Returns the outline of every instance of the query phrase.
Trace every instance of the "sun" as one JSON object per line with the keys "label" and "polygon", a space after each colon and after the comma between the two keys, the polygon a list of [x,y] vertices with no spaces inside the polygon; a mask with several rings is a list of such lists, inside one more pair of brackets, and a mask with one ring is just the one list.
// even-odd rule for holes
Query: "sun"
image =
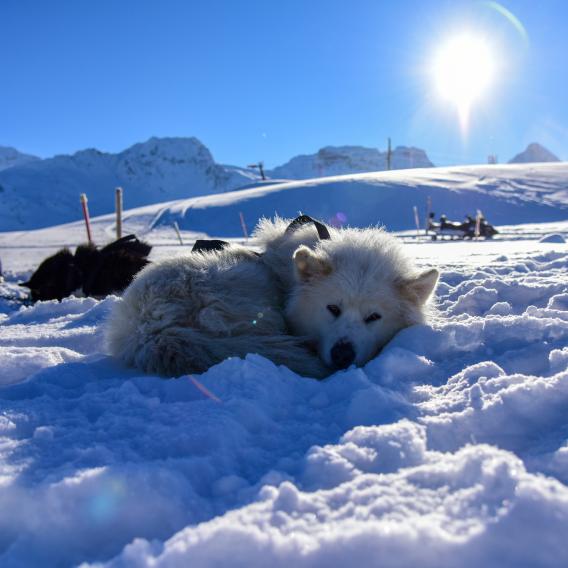
{"label": "sun", "polygon": [[436,88],[442,97],[456,106],[462,128],[466,129],[472,104],[485,93],[493,80],[494,72],[493,58],[490,47],[482,37],[464,33],[447,40],[435,55],[433,66],[433,76]]}

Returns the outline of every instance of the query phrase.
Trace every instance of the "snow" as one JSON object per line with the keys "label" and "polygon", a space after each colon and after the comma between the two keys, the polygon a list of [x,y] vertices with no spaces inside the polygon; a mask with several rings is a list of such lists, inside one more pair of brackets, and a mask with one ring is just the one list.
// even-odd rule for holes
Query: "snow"
{"label": "snow", "polygon": [[[105,355],[102,343],[103,321],[118,298],[74,298],[22,307],[0,298],[0,562],[1,566],[64,565],[103,566],[411,566],[565,566],[568,562],[568,283],[568,247],[566,243],[506,239],[493,242],[414,242],[405,245],[422,266],[437,265],[442,272],[433,324],[405,329],[365,368],[342,371],[323,382],[307,380],[252,353],[245,360],[229,359],[200,376],[166,380],[123,368]],[[71,225],[32,233],[37,248],[27,248],[25,236],[2,235],[2,256],[6,272],[0,293],[22,292],[13,284],[53,247],[80,235]],[[158,226],[146,235],[157,244],[151,258],[165,257],[184,249],[172,245],[176,237]],[[568,231],[568,223],[517,228],[513,237]],[[94,224],[99,237],[110,234],[112,220],[100,218]]]}
{"label": "snow", "polygon": [[[210,235],[227,239],[243,237],[240,216],[242,212],[249,234],[260,217],[278,215],[294,218],[301,211],[334,225],[367,226],[381,224],[394,231],[408,230],[407,236],[415,236],[413,206],[418,206],[421,219],[426,217],[428,196],[437,215],[444,213],[451,219],[460,220],[480,209],[491,223],[499,226],[502,238],[539,238],[548,233],[565,234],[568,215],[568,191],[565,181],[568,176],[568,163],[552,164],[467,166],[368,173],[295,181],[264,182],[243,190],[165,202],[129,209],[124,214],[124,230],[142,237],[150,233],[154,242],[169,244],[178,242],[172,225],[176,222],[188,240]],[[31,231],[0,232],[0,246],[9,252],[15,244],[33,254],[39,243],[56,247],[80,244],[86,237],[82,220],[58,227],[55,231],[49,228]],[[101,244],[110,241],[114,234],[114,214],[92,218],[95,241]],[[130,193],[125,188],[125,204],[130,202]],[[48,219],[49,209],[41,213]],[[108,194],[114,199],[114,191]]]}
{"label": "snow", "polygon": [[[119,298],[77,298],[20,306],[26,292],[15,284],[27,278],[40,261],[63,245],[74,246],[84,241],[84,226],[78,222],[37,230],[0,233],[0,252],[6,281],[0,283],[0,566],[36,566],[343,566],[348,564],[371,566],[471,567],[562,566],[568,565],[568,244],[568,164],[459,167],[361,174],[291,182],[266,182],[241,191],[173,201],[126,210],[124,226],[153,244],[152,260],[183,253],[171,224],[178,221],[186,246],[207,235],[255,246],[241,235],[240,211],[250,228],[260,215],[295,215],[298,209],[327,221],[364,225],[382,222],[392,229],[412,227],[412,204],[423,212],[429,195],[437,212],[460,218],[480,207],[491,222],[502,223],[495,241],[434,242],[409,230],[399,233],[409,253],[424,267],[436,266],[442,271],[432,323],[403,330],[365,368],[340,371],[324,382],[305,379],[256,355],[228,359],[202,375],[165,380],[122,367],[104,353],[103,330],[106,317]],[[91,220],[95,241],[102,245],[114,237],[114,216],[105,214]],[[74,159],[91,160],[91,152]]]}
{"label": "snow", "polygon": [[35,156],[27,154],[22,153],[12,147],[0,146],[0,171],[4,170],[8,168],[28,163],[40,159]]}
{"label": "snow", "polygon": [[112,154],[93,149],[84,150],[71,155],[63,155],[13,166],[0,172],[0,231],[39,228],[76,220],[82,216],[78,198],[81,193],[88,193],[90,211],[93,216],[114,211],[114,189],[118,186],[124,187],[125,207],[134,207],[167,200],[225,191],[249,184],[258,177],[254,172],[242,168],[218,165],[209,151],[197,138],[152,138],[143,143],[137,144],[117,154]]}
{"label": "snow", "polygon": [[543,236],[540,240],[541,242],[562,243],[566,242],[564,236],[560,235],[562,234],[552,233],[554,234],[550,234]]}

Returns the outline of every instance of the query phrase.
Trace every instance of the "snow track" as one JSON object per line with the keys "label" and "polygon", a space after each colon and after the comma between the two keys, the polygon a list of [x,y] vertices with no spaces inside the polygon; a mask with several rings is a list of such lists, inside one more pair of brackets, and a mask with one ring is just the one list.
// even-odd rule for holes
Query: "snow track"
{"label": "snow track", "polygon": [[304,379],[255,355],[226,361],[195,378],[221,402],[209,397],[189,378],[167,381],[121,368],[103,354],[101,325],[115,299],[73,299],[16,310],[4,301],[0,323],[0,560],[2,566],[105,564],[112,566],[410,566],[564,566],[568,564],[568,260],[567,245],[546,243],[489,245],[450,243],[411,246],[424,265],[438,264],[444,274],[438,292],[438,308],[431,325],[405,329],[365,369],[349,369],[321,382]]}

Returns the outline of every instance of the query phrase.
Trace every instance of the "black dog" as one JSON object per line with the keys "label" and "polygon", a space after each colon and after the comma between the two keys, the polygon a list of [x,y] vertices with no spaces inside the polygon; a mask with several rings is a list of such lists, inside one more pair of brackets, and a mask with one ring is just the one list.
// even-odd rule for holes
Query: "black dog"
{"label": "black dog", "polygon": [[148,263],[147,257],[152,249],[150,245],[137,239],[134,235],[128,235],[100,249],[91,244],[78,246],[74,256],[68,248],[64,248],[42,262],[29,281],[19,285],[30,289],[32,301],[61,299],[80,289],[86,296],[102,296],[123,291],[130,283],[135,275]]}

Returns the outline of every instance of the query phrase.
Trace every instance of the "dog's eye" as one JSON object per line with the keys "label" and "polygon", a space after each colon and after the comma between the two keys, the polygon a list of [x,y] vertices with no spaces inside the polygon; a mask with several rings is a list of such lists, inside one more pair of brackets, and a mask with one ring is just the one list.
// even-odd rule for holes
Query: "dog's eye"
{"label": "dog's eye", "polygon": [[327,308],[330,313],[335,317],[339,317],[341,313],[341,309],[336,305],[327,305]]}
{"label": "dog's eye", "polygon": [[376,321],[382,318],[383,317],[379,314],[375,312],[364,319],[365,323],[368,324],[372,322]]}

